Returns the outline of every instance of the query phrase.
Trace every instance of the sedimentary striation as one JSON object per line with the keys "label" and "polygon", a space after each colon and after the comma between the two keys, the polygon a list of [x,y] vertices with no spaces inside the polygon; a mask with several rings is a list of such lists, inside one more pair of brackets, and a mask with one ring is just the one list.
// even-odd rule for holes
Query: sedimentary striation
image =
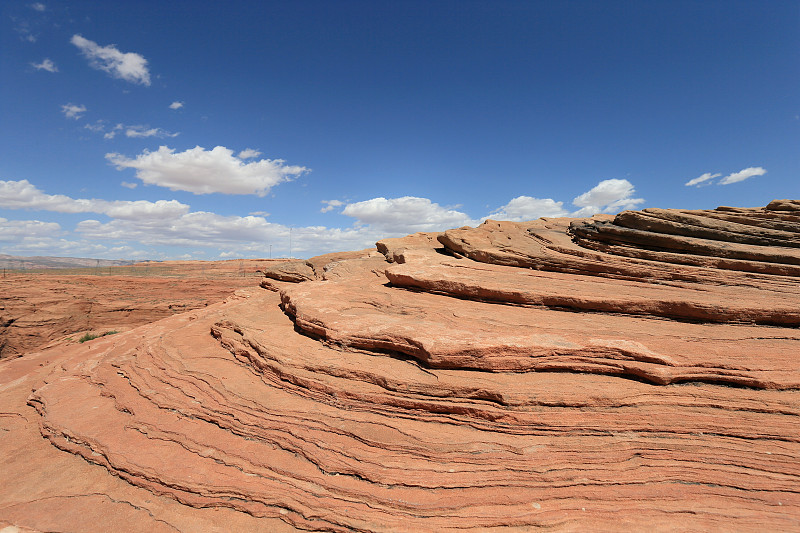
{"label": "sedimentary striation", "polygon": [[[241,291],[224,302],[61,351],[47,351],[0,364],[0,421],[7,437],[1,437],[4,485],[16,487],[0,496],[0,522],[34,529],[107,530],[113,520],[157,530],[224,530],[427,531],[553,528],[560,530],[800,530],[800,201],[778,200],[763,208],[721,208],[703,211],[649,209],[586,219],[544,219],[521,223],[486,221],[482,226],[380,241],[375,249],[280,264],[267,269],[261,286]],[[106,511],[93,520],[81,520],[80,510],[104,503]],[[21,462],[26,450],[46,463],[37,469]],[[74,477],[65,487],[62,472],[65,464]]]}

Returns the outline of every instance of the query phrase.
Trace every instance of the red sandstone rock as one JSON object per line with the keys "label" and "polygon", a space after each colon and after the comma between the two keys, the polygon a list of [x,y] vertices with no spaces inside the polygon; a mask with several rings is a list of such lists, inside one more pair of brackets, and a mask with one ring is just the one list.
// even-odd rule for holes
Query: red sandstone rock
{"label": "red sandstone rock", "polygon": [[779,201],[767,209],[655,210],[582,220],[550,219],[521,223],[487,221],[483,226],[381,241],[377,250],[300,262],[314,275],[301,282],[282,281],[275,268],[268,283],[273,292],[252,287],[220,303],[82,345],[44,351],[0,364],[0,484],[0,523],[41,530],[109,531],[118,528],[162,531],[265,530],[385,531],[528,530],[537,526],[569,531],[674,530],[800,531],[800,381],[799,276],[793,201]]}

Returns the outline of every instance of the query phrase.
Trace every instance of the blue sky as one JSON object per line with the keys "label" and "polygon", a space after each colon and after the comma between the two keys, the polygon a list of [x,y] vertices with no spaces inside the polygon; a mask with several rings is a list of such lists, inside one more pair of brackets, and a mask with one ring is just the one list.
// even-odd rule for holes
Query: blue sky
{"label": "blue sky", "polygon": [[138,259],[210,259],[290,255],[298,257],[371,246],[377,238],[477,224],[487,217],[517,220],[656,207],[700,209],[722,205],[761,206],[776,198],[800,198],[800,1],[427,1],[145,2],[28,2],[5,0],[0,15],[0,253]]}

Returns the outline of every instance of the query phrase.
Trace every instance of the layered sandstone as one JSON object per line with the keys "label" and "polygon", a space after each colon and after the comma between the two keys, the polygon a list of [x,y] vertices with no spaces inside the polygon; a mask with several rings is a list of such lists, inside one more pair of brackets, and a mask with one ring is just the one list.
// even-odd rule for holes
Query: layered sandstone
{"label": "layered sandstone", "polygon": [[[61,351],[48,351],[0,364],[0,424],[13,439],[1,438],[4,485],[16,488],[0,495],[0,523],[44,530],[106,531],[121,522],[159,531],[221,530],[430,531],[552,528],[559,530],[800,530],[800,289],[800,201],[781,200],[759,209],[723,208],[708,211],[648,210],[582,219],[545,219],[520,223],[488,221],[480,226],[380,241],[375,249],[268,267],[262,287],[241,291],[227,301]],[[22,461],[26,450],[49,466],[33,468]],[[91,519],[81,514],[102,503],[107,511]],[[64,486],[63,467],[75,478]]]}

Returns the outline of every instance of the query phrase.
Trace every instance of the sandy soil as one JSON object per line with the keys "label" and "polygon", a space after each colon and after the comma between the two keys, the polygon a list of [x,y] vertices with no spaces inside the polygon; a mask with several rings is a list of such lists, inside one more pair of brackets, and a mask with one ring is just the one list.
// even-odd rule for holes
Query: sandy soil
{"label": "sandy soil", "polygon": [[6,271],[0,279],[0,358],[11,358],[48,347],[75,344],[87,334],[98,335],[123,331],[178,313],[202,307],[221,300],[240,288],[258,285],[261,277],[257,271],[275,260],[251,260],[142,262],[132,266],[53,270]]}

